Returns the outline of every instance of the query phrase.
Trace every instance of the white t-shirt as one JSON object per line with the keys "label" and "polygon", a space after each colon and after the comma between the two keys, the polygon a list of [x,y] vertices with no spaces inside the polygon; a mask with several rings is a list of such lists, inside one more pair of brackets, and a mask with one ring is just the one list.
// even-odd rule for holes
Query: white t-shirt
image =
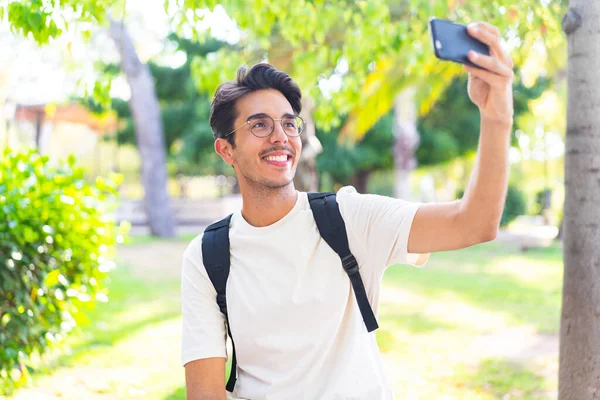
{"label": "white t-shirt", "polygon": [[[375,333],[367,332],[348,277],[338,256],[320,236],[305,192],[299,192],[296,204],[285,217],[268,227],[253,227],[246,222],[239,211],[233,214],[230,226],[230,253],[231,265],[226,294],[231,329],[236,348],[239,376],[232,396],[250,399],[392,399],[393,395],[384,373]],[[407,254],[408,233],[419,204],[382,196],[358,194],[353,187],[344,187],[337,194],[337,201],[347,229],[350,249],[360,265],[360,273],[373,311],[377,316],[382,276],[388,265],[399,263],[423,266],[429,255]],[[182,277],[182,364],[205,358],[227,356],[225,319],[216,302],[216,292],[209,279],[202,262],[201,237],[197,236],[184,253]]]}

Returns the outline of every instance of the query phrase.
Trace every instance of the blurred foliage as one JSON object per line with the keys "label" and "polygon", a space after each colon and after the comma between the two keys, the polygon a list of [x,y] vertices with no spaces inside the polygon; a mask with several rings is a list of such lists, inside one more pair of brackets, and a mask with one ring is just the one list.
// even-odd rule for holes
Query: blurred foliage
{"label": "blurred foliage", "polygon": [[352,184],[352,178],[360,173],[369,173],[379,171],[391,170],[394,166],[392,148],[394,140],[392,132],[393,115],[389,113],[375,124],[360,141],[353,143],[347,142],[339,143],[338,138],[339,131],[325,132],[317,127],[316,133],[323,146],[323,152],[317,156],[317,170],[322,174],[328,174],[333,184],[343,185]]}
{"label": "blurred foliage", "polygon": [[[199,93],[213,93],[219,83],[234,78],[238,66],[266,60],[294,77],[306,95],[316,101],[315,122],[320,131],[334,130],[343,136],[359,139],[382,117],[388,113],[397,94],[408,86],[416,86],[420,116],[428,115],[433,105],[462,72],[460,65],[436,59],[431,47],[427,21],[432,15],[465,24],[480,20],[498,26],[517,66],[523,68],[521,89],[530,88],[540,75],[551,77],[565,69],[565,42],[559,22],[567,7],[567,0],[509,0],[502,2],[447,0],[360,1],[348,0],[317,1],[303,0],[288,2],[277,0],[165,0],[165,13],[170,16],[174,30],[193,39],[185,41],[178,40],[180,48],[188,54],[185,65],[177,69],[151,65],[162,106],[167,148],[176,162],[172,170],[215,170],[212,151],[199,153],[211,139],[207,126],[195,123],[206,119],[206,106],[200,102],[189,73],[193,74]],[[97,0],[43,2],[39,0],[8,2],[9,22],[14,30],[26,35],[30,32],[40,44],[63,33],[60,26],[80,22],[104,24],[107,12],[115,12],[118,18],[124,17],[122,3]],[[476,129],[465,129],[459,124],[451,129],[435,122],[422,124],[422,146],[418,156],[426,164],[447,160],[473,148]],[[240,41],[234,46],[216,42],[209,27],[213,12],[224,10],[240,30]],[[460,104],[453,105],[447,96],[445,107],[436,107],[441,118],[446,106],[472,107],[463,92]],[[119,136],[123,143],[133,139],[133,125],[129,121]],[[467,128],[476,126],[472,116],[461,121]],[[93,92],[95,98],[108,89],[100,84]],[[80,11],[75,15],[57,12],[76,8]],[[116,100],[113,105],[125,116],[123,105]],[[520,88],[515,90],[515,104],[518,108]],[[38,28],[34,21],[47,23]],[[537,97],[529,93],[526,98]]]}
{"label": "blurred foliage", "polygon": [[358,97],[359,101],[354,105],[349,118],[342,132],[346,135],[358,137],[392,107],[395,95],[408,86],[416,86],[421,114],[427,113],[444,89],[462,70],[461,66],[453,63],[441,62],[435,58],[432,50],[426,21],[432,16],[466,24],[477,21],[484,21],[498,27],[517,67],[527,66],[527,87],[541,75],[551,76],[566,68],[566,43],[561,27],[561,20],[567,8],[567,0],[552,0],[541,2],[537,0],[493,2],[485,1],[441,1],[409,0],[410,8],[390,6],[394,22],[403,26],[403,47],[398,51],[379,56],[372,71],[365,81]]}
{"label": "blurred foliage", "polygon": [[[499,27],[510,47],[515,64],[526,67],[528,79],[534,79],[541,74],[551,75],[566,68],[565,42],[560,25],[567,6],[567,0],[520,0],[492,1],[436,0],[370,1],[338,0],[324,1],[302,0],[287,2],[279,0],[164,0],[165,10],[177,32],[191,34],[194,40],[209,40],[211,33],[207,26],[217,6],[222,7],[241,31],[240,40],[235,48],[220,47],[196,56],[190,66],[201,91],[213,93],[219,83],[233,78],[238,66],[266,60],[292,75],[307,96],[316,101],[315,120],[324,130],[340,125],[342,116],[347,116],[342,134],[359,138],[390,110],[395,96],[408,85],[417,87],[421,114],[426,113],[445,88],[463,69],[457,64],[437,61],[432,50],[427,21],[433,16],[466,24],[475,21],[485,21]],[[61,0],[49,2],[41,0],[11,1],[0,12],[7,12],[11,30],[26,36],[30,35],[41,45],[62,34],[68,26],[76,24],[83,37],[89,37],[93,26],[106,24],[108,12],[115,12],[117,18],[123,18],[124,0]],[[99,83],[93,89],[94,98],[103,102],[110,85]]]}
{"label": "blurred foliage", "polygon": [[17,385],[27,381],[31,367],[27,362],[33,353],[41,354],[60,340],[75,326],[84,321],[83,308],[92,306],[95,301],[107,299],[101,284],[105,275],[115,265],[112,261],[115,246],[125,228],[117,228],[109,213],[115,203],[120,178],[116,175],[108,179],[98,178],[94,184],[84,181],[84,170],[76,167],[74,157],[54,165],[34,151],[17,153],[5,148],[0,164],[0,392],[11,392]]}
{"label": "blurred foliage", "polygon": [[75,22],[80,24],[80,34],[85,38],[90,38],[92,26],[106,22],[107,12],[110,7],[122,7],[125,0],[55,0],[50,2],[41,0],[9,0],[6,5],[0,6],[0,12],[2,16],[6,13],[12,31],[26,37],[30,35],[40,45],[46,44],[63,34],[68,27],[69,23]]}
{"label": "blurred foliage", "polygon": [[[509,184],[507,192],[505,205],[500,223],[500,227],[506,227],[511,222],[515,220],[518,216],[525,215],[527,211],[527,199],[525,193],[514,184]],[[456,197],[461,199],[464,195],[464,189],[462,189],[457,192]]]}
{"label": "blurred foliage", "polygon": [[500,224],[501,227],[505,227],[511,222],[519,216],[526,214],[527,208],[527,200],[523,191],[519,189],[516,185],[509,185],[508,187],[505,205]]}
{"label": "blurred foliage", "polygon": [[[441,164],[476,151],[479,140],[479,113],[475,105],[469,100],[466,88],[466,76],[454,78],[452,83],[444,90],[435,106],[426,114],[419,117],[417,127],[421,141],[416,153],[419,167]],[[326,132],[317,125],[317,136],[323,145],[324,151],[317,157],[317,169],[322,174],[327,174],[333,185],[341,185],[354,184],[353,178],[359,174],[392,170],[394,166],[393,155],[393,112],[388,112],[357,142],[339,141],[340,129],[336,128]],[[520,116],[524,113],[528,113],[530,102],[539,97],[551,83],[549,79],[540,77],[532,87],[525,87],[520,79],[514,84],[515,128],[519,129]],[[513,136],[513,145],[516,145],[516,137]]]}
{"label": "blurred foliage", "polygon": [[[0,20],[4,20],[5,13],[12,33],[33,39],[38,45],[45,45],[66,33],[72,26],[76,26],[75,31],[83,40],[87,41],[91,39],[93,30],[98,26],[105,25],[110,9],[123,10],[126,0],[55,0],[51,1],[39,0],[8,0],[0,4]],[[86,97],[91,96],[95,102],[107,107],[110,103],[111,80],[104,77],[95,81],[91,87],[85,86]]]}
{"label": "blurred foliage", "polygon": [[[177,68],[159,65],[151,61],[149,66],[156,85],[156,91],[160,106],[170,174],[214,174],[219,168],[220,160],[213,150],[214,138],[209,124],[210,102],[206,93],[199,93],[195,86],[190,67],[192,57],[208,54],[228,44],[215,40],[209,40],[203,43],[198,43],[170,34],[168,39],[176,44],[176,50],[186,53],[186,62]],[[135,127],[128,101],[118,98],[112,98],[112,106],[121,121],[121,127],[117,134],[118,143],[136,145]],[[100,104],[96,103],[91,99],[80,99],[81,102],[96,113],[101,113],[107,110]],[[120,73],[119,65],[105,65],[105,73],[115,76]]]}
{"label": "blurred foliage", "polygon": [[564,139],[566,128],[566,104],[567,100],[566,91],[566,81],[555,81],[551,88],[542,93],[539,97],[525,102],[529,112],[520,114],[515,120],[515,124],[522,133],[528,136],[528,146],[532,149],[536,147],[544,147],[545,134],[550,133],[559,135]]}
{"label": "blurred foliage", "polygon": [[[454,79],[450,85],[444,90],[435,106],[430,109],[428,113],[419,117],[417,127],[421,140],[419,147],[416,152],[419,165],[430,165],[442,163],[476,150],[479,142],[480,120],[479,113],[476,106],[470,101],[466,88],[467,82],[467,76],[461,76]],[[518,77],[513,87],[515,122],[515,129],[523,129],[520,125],[522,115],[528,113],[530,102],[540,96],[551,85],[551,79],[540,77],[532,87],[526,87]],[[516,145],[516,137],[512,135],[512,144]]]}
{"label": "blurred foliage", "polygon": [[535,197],[536,214],[540,215],[544,215],[547,210],[551,208],[552,204],[552,189],[548,188],[544,188],[543,190],[536,192]]}
{"label": "blurred foliage", "polygon": [[399,26],[390,23],[388,5],[382,0],[360,1],[333,0],[329,1],[297,1],[291,2],[255,0],[242,2],[237,0],[221,1],[166,1],[175,8],[181,7],[181,12],[174,14],[173,21],[180,31],[192,29],[199,40],[207,37],[207,32],[199,31],[197,22],[211,18],[210,12],[186,13],[186,9],[208,8],[213,11],[218,3],[236,23],[243,32],[238,52],[222,49],[206,57],[198,57],[192,66],[200,88],[212,93],[221,81],[233,79],[237,68],[243,64],[253,64],[265,59],[278,68],[290,73],[298,83],[307,97],[320,100],[322,96],[318,83],[336,75],[340,80],[339,93],[317,104],[317,120],[324,128],[339,125],[339,116],[350,109],[344,106],[356,102],[357,90],[369,72],[369,66],[374,60],[372,56],[384,53],[397,46]]}
{"label": "blurred foliage", "polygon": [[[207,8],[214,11],[220,5],[243,32],[236,52],[221,50],[195,60],[192,69],[199,82],[199,87],[212,93],[220,81],[232,79],[238,66],[266,60],[291,74],[308,96],[316,100],[315,121],[325,130],[341,125],[342,116],[348,116],[341,134],[359,138],[381,117],[389,111],[397,94],[408,86],[417,86],[421,113],[426,113],[445,88],[462,70],[462,66],[437,60],[431,48],[427,21],[432,16],[465,23],[481,20],[498,26],[515,50],[512,55],[517,65],[525,63],[534,46],[542,47],[551,52],[562,51],[565,42],[560,27],[560,20],[566,8],[567,1],[510,0],[501,3],[484,1],[410,0],[400,2],[335,0],[326,2],[305,0],[288,3],[277,0],[254,0],[242,2],[238,0],[167,0],[165,8],[180,9],[172,18],[179,31],[193,31],[198,39],[204,39],[211,34],[199,29],[199,22],[212,18],[209,12],[186,13],[190,9]],[[555,69],[565,67],[556,62]],[[545,71],[540,68],[534,73],[541,74]]]}

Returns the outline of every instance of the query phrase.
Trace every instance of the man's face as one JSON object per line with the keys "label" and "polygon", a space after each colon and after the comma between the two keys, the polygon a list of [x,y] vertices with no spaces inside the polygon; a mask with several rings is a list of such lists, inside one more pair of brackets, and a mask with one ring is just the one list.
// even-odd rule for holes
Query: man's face
{"label": "man's face", "polygon": [[225,161],[233,165],[240,180],[245,179],[249,185],[257,185],[267,188],[273,189],[285,187],[291,183],[295,175],[302,148],[301,138],[286,135],[279,120],[275,120],[273,132],[267,137],[261,138],[257,137],[252,133],[250,127],[254,124],[244,124],[248,119],[260,114],[264,114],[274,119],[279,119],[285,116],[294,114],[292,107],[285,97],[277,90],[270,89],[252,92],[239,99],[235,105],[239,115],[232,125],[234,129],[240,127],[235,133],[235,150],[229,144],[230,160],[224,157]]}

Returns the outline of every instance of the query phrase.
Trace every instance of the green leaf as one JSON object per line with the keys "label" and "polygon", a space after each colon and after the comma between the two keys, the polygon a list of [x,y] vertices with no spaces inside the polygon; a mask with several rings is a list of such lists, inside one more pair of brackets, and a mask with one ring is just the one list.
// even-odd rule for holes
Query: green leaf
{"label": "green leaf", "polygon": [[57,285],[59,283],[58,278],[60,274],[60,270],[54,270],[49,273],[46,277],[44,284],[44,286],[48,287],[52,287]]}

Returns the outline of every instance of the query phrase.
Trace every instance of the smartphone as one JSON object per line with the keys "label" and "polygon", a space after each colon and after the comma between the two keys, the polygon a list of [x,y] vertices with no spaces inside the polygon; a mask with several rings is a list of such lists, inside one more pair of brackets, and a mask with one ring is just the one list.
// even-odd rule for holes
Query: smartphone
{"label": "smartphone", "polygon": [[440,59],[460,63],[479,68],[481,67],[472,63],[467,56],[468,52],[471,50],[490,56],[489,46],[469,35],[465,25],[458,24],[451,21],[435,18],[430,18],[429,25],[433,47],[436,56]]}

